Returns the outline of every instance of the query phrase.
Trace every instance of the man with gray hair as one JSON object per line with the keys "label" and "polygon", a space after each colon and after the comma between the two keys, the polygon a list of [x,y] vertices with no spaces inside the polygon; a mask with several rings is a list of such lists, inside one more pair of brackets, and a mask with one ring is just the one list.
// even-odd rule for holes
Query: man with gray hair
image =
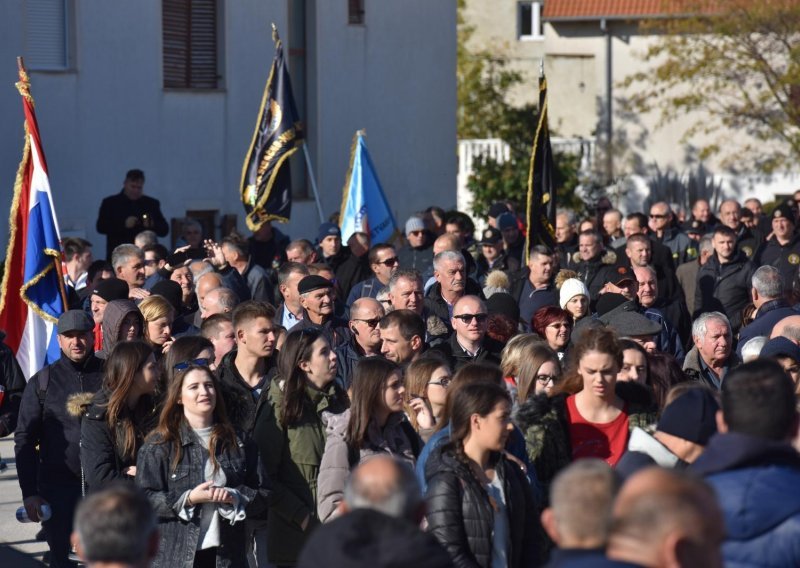
{"label": "man with gray hair", "polygon": [[737,354],[741,359],[741,348],[749,339],[758,336],[769,336],[773,328],[780,320],[793,315],[800,315],[798,311],[792,308],[784,298],[785,282],[780,270],[772,265],[763,265],[754,272],[751,281],[752,285],[751,292],[752,302],[757,311],[753,321],[741,329],[737,349]]}
{"label": "man with gray hair", "polygon": [[91,494],[79,504],[75,515],[74,528],[71,539],[77,554],[88,568],[148,568],[158,552],[159,538],[156,515],[146,495],[132,484],[119,484]]}
{"label": "man with gray hair", "polygon": [[202,308],[203,312],[203,319],[216,314],[221,314],[232,313],[234,309],[240,302],[240,300],[236,293],[229,289],[224,287],[220,287],[214,289],[207,293],[204,299]]}
{"label": "man with gray hair", "polygon": [[307,542],[300,556],[298,567],[359,568],[410,566],[417,568],[449,567],[453,565],[451,558],[433,536],[420,530],[419,525],[425,513],[425,504],[415,477],[409,468],[392,457],[383,455],[371,458],[357,467],[347,481],[344,500],[339,505],[341,514],[332,521],[317,528]]}
{"label": "man with gray hair", "polygon": [[719,390],[728,371],[738,363],[736,355],[732,353],[732,334],[730,322],[726,316],[719,312],[708,312],[701,314],[692,324],[692,338],[695,346],[689,351],[686,357],[683,368],[684,373],[691,379],[702,382],[715,390]]}
{"label": "man with gray hair", "polygon": [[477,283],[467,278],[466,263],[461,252],[449,250],[445,250],[435,255],[433,261],[434,275],[436,282],[428,291],[425,300],[425,305],[429,311],[439,317],[447,326],[449,331],[452,331],[451,320],[455,303],[466,294],[482,296],[481,288]]}
{"label": "man with gray hair", "polygon": [[604,461],[597,459],[583,459],[573,463],[558,474],[550,487],[550,505],[541,513],[542,527],[557,546],[551,553],[549,567],[569,566],[574,562],[583,562],[587,567],[591,561],[602,561],[610,530],[613,502],[620,485],[619,478]]}
{"label": "man with gray hair", "polygon": [[111,262],[116,278],[125,281],[129,287],[129,294],[132,299],[143,299],[151,294],[142,288],[145,281],[144,258],[144,254],[141,249],[131,244],[121,244],[112,251]]}

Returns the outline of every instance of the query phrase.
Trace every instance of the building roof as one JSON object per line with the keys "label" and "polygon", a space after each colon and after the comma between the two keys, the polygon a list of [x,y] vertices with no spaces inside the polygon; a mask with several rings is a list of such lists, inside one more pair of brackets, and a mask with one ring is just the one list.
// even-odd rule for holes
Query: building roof
{"label": "building roof", "polygon": [[543,8],[543,19],[551,21],[578,21],[608,19],[639,19],[643,18],[671,16],[686,12],[687,0],[545,0]]}

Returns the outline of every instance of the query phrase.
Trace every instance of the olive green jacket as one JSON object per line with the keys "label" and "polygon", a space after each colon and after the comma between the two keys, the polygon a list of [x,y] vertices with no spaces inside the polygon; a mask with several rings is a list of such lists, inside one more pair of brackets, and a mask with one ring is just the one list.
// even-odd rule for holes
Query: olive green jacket
{"label": "olive green jacket", "polygon": [[[324,392],[310,387],[306,390],[307,397],[302,416],[298,422],[284,430],[280,422],[284,381],[277,377],[270,382],[268,404],[262,405],[256,418],[253,435],[272,488],[267,529],[267,550],[270,563],[278,565],[292,565],[296,563],[303,545],[311,530],[319,524],[316,518],[317,479],[326,441],[326,427],[327,415],[342,413],[347,407],[347,398],[333,382]],[[301,528],[301,524],[307,516],[310,520],[305,532]]]}

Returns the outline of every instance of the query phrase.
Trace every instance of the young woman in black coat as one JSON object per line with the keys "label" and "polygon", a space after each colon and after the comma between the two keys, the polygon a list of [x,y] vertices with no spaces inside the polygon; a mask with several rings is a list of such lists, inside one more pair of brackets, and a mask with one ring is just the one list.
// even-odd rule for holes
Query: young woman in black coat
{"label": "young woman in black coat", "polygon": [[448,403],[450,410],[451,442],[435,450],[426,464],[428,517],[429,529],[447,550],[458,568],[493,568],[499,566],[518,568],[538,565],[538,516],[532,492],[524,473],[519,466],[505,458],[503,451],[512,429],[510,396],[505,388],[496,384],[476,383],[460,388]]}
{"label": "young woman in black coat", "polygon": [[106,363],[103,388],[95,394],[81,423],[81,462],[88,488],[94,490],[110,482],[121,479],[131,479],[135,476],[137,453],[150,430],[155,427],[157,421],[156,406],[153,395],[158,381],[159,372],[152,349],[142,341],[119,342],[112,351]]}

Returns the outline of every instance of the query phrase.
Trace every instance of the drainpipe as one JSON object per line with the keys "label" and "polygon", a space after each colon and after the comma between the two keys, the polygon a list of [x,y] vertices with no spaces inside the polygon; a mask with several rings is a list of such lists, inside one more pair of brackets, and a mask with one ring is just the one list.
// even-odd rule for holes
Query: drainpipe
{"label": "drainpipe", "polygon": [[612,59],[613,47],[612,43],[613,37],[610,28],[609,22],[603,17],[600,24],[601,30],[606,37],[606,143],[606,167],[607,181],[609,184],[613,182],[614,176],[613,143],[613,84]]}

